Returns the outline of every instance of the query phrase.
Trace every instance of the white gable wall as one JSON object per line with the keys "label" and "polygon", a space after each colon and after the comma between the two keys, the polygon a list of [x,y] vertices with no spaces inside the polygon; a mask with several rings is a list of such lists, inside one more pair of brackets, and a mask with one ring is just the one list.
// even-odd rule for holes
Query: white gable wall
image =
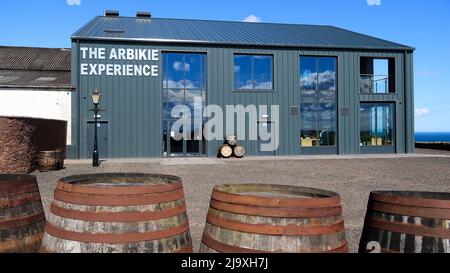
{"label": "white gable wall", "polygon": [[0,92],[0,116],[5,116],[28,117],[54,119],[67,121],[67,145],[71,145],[71,92],[65,91],[22,90],[18,89],[5,90],[1,89]]}

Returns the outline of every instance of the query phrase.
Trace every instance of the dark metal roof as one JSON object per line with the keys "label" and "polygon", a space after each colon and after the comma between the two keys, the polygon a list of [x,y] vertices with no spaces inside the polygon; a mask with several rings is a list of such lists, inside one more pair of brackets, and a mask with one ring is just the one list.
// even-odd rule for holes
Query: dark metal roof
{"label": "dark metal roof", "polygon": [[0,46],[0,70],[23,70],[46,71],[71,71],[71,54],[70,49],[60,48],[45,48],[23,47],[12,47]]}
{"label": "dark metal roof", "polygon": [[145,41],[152,42],[209,44],[255,46],[286,47],[338,48],[393,50],[414,50],[414,48],[354,32],[331,26],[285,24],[271,23],[253,23],[225,21],[156,18],[144,19],[132,17],[110,17],[97,16],[74,34],[71,39]]}
{"label": "dark metal roof", "polygon": [[71,85],[71,54],[70,49],[50,48],[11,47],[0,46],[0,88],[5,89],[29,89],[62,90],[75,90],[75,86]]}
{"label": "dark metal roof", "polygon": [[20,70],[0,70],[0,89],[27,89],[62,90],[73,91],[75,90],[75,86],[71,84],[71,73],[66,71],[42,71]]}

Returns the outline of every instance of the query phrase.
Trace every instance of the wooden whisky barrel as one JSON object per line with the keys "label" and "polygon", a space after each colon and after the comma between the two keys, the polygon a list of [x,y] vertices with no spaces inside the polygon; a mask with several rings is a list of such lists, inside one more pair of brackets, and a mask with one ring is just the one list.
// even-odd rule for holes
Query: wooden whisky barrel
{"label": "wooden whisky barrel", "polygon": [[39,152],[37,158],[37,162],[38,168],[40,172],[44,172],[62,169],[64,160],[64,152],[60,150],[57,150],[53,151],[43,151]]}
{"label": "wooden whisky barrel", "polygon": [[38,252],[44,231],[45,221],[45,216],[42,205],[38,185],[35,176],[29,175],[5,175],[3,173],[0,177],[0,253],[27,253]]}
{"label": "wooden whisky barrel", "polygon": [[236,157],[241,158],[245,155],[245,148],[241,145],[238,144],[233,147],[233,153]]}
{"label": "wooden whisky barrel", "polygon": [[237,136],[234,134],[228,134],[226,137],[226,141],[229,145],[233,146],[237,144]]}
{"label": "wooden whisky barrel", "polygon": [[370,194],[362,236],[360,242],[359,253],[370,252],[376,244],[382,253],[450,253],[450,193],[416,192],[384,191],[375,191]]}
{"label": "wooden whisky barrel", "polygon": [[223,158],[227,158],[231,157],[232,153],[233,155],[233,149],[227,144],[225,144],[220,147],[220,154]]}
{"label": "wooden whisky barrel", "polygon": [[220,185],[215,187],[212,193],[211,201],[200,249],[201,253],[213,253],[217,252],[230,253],[252,253],[275,252],[302,253],[329,252],[347,252],[348,250],[342,214],[342,209],[339,195],[332,192],[316,189],[292,186],[252,184],[237,184],[235,185]]}
{"label": "wooden whisky barrel", "polygon": [[52,205],[40,252],[77,253],[153,253],[192,252],[192,245],[181,177],[154,174],[108,173],[106,174],[96,174],[72,176],[60,179],[57,184]]}

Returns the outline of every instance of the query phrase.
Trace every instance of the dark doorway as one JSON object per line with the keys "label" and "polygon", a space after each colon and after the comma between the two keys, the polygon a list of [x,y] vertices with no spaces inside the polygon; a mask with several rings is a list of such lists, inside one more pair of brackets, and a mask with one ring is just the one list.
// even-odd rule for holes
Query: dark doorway
{"label": "dark doorway", "polygon": [[[108,150],[108,122],[106,121],[98,121],[97,124],[98,143],[99,155],[100,158],[107,158],[109,157]],[[88,121],[87,125],[87,153],[88,157],[91,157],[93,153],[94,139],[94,122],[92,121]]]}

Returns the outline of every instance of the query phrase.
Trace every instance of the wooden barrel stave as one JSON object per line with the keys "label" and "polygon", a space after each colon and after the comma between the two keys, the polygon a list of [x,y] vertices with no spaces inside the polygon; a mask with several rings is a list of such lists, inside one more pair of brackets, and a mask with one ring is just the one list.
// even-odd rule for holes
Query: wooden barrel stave
{"label": "wooden barrel stave", "polygon": [[[222,185],[214,188],[212,196],[211,205],[208,214],[200,251],[208,253],[223,252],[247,253],[268,252],[310,253],[321,252],[348,252],[341,207],[339,199],[332,201],[333,205],[328,208],[322,207],[308,206],[308,202],[314,204],[315,200],[288,198],[279,197],[289,190],[293,191],[300,189],[296,187],[273,185],[243,184],[245,185]],[[278,197],[262,197],[270,191]],[[225,206],[220,203],[228,202],[234,206]],[[318,217],[310,217],[319,211]],[[307,191],[312,189],[302,188],[308,196]],[[260,196],[253,194],[260,190]],[[335,210],[332,206],[340,208]],[[306,206],[300,206],[303,202]]]}
{"label": "wooden barrel stave", "polygon": [[[160,176],[144,174],[101,174],[97,175],[89,175],[90,179],[96,179],[98,187],[83,183],[83,176],[72,177],[71,179],[80,183],[69,184],[59,181],[55,193],[55,199],[50,209],[51,213],[48,222],[42,245],[41,252],[79,252],[86,253],[137,252],[192,252],[192,246],[181,180],[177,183],[164,185],[167,178]],[[142,176],[153,180],[151,185],[136,185],[145,181]],[[166,202],[159,202],[161,196],[165,196]],[[65,192],[65,195],[58,195],[57,192]],[[114,187],[114,183],[121,185],[121,187]],[[86,198],[73,198],[82,196]]]}
{"label": "wooden barrel stave", "polygon": [[[410,197],[403,195],[414,195],[414,192],[373,192],[370,197],[360,244],[359,252],[369,252],[366,245],[370,242],[377,242],[380,246],[381,253],[450,253],[450,221],[448,215],[450,211],[450,193],[447,198],[447,202],[437,199],[435,200],[424,198],[410,196]],[[383,203],[375,199],[386,198]],[[422,193],[429,197],[430,193]],[[399,195],[395,198],[391,198],[393,195]],[[435,193],[441,195],[444,193]]]}
{"label": "wooden barrel stave", "polygon": [[33,175],[0,175],[0,252],[14,252],[25,253],[38,251],[43,235],[45,223],[45,216],[42,205],[36,179]]}
{"label": "wooden barrel stave", "polygon": [[135,242],[133,243],[101,243],[83,242],[63,239],[47,234],[45,234],[46,245],[41,248],[40,252],[61,253],[178,253],[176,252],[184,253],[188,253],[192,252],[192,245],[189,231],[187,231],[178,235],[157,240]]}

